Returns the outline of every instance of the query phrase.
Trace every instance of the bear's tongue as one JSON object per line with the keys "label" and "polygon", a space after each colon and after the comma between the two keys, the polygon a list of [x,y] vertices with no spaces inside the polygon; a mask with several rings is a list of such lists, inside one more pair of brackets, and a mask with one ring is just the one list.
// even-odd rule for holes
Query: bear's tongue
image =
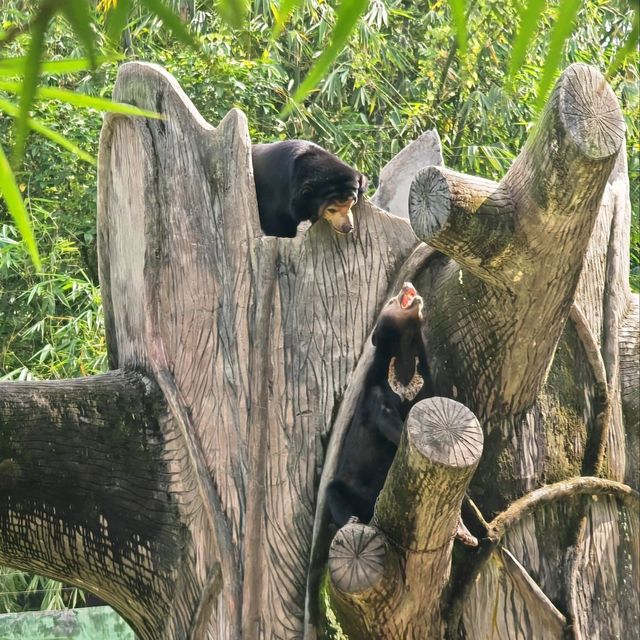
{"label": "bear's tongue", "polygon": [[417,293],[415,289],[411,287],[412,288],[406,288],[403,292],[400,300],[400,304],[403,309],[407,309],[413,301]]}

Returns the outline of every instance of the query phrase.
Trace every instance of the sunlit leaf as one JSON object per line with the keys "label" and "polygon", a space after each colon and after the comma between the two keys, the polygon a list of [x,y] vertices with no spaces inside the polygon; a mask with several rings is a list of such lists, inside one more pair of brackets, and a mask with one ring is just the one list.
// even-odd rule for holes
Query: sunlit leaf
{"label": "sunlit leaf", "polygon": [[281,0],[281,1],[275,12],[275,21],[272,32],[271,37],[272,40],[276,40],[282,32],[291,15],[297,8],[303,4],[304,0]]}
{"label": "sunlit leaf", "polygon": [[[36,119],[29,118],[27,122],[29,128],[49,139],[56,144],[66,149],[86,162],[93,165],[96,164],[95,159],[88,153],[84,151],[63,135],[51,129]],[[19,108],[10,102],[0,98],[0,110],[12,116],[17,118],[19,114]]]}
{"label": "sunlit leaf", "polygon": [[22,236],[33,263],[37,270],[41,271],[41,263],[31,226],[28,213],[21,196],[16,180],[2,146],[0,146],[0,191],[6,203],[9,213],[13,218],[19,231]]}
{"label": "sunlit leaf", "polygon": [[526,5],[520,13],[520,21],[518,33],[513,43],[508,73],[511,79],[520,68],[524,60],[528,46],[536,32],[539,19],[546,5],[546,0],[529,0]]}
{"label": "sunlit leaf", "polygon": [[628,56],[634,51],[638,50],[640,26],[640,11],[636,5],[634,12],[634,18],[632,30],[629,34],[624,44],[617,52],[607,71],[607,76],[612,76],[615,72],[623,63]]}
{"label": "sunlit leaf", "polygon": [[216,4],[218,10],[227,24],[234,28],[238,28],[242,26],[249,8],[249,4],[248,0],[218,0]]}
{"label": "sunlit leaf", "polygon": [[467,32],[466,9],[466,0],[449,0],[451,7],[453,20],[456,30],[458,47],[461,57],[466,53],[467,45]]}
{"label": "sunlit leaf", "polygon": [[173,12],[170,7],[160,0],[140,0],[141,4],[145,5],[150,11],[162,21],[166,28],[168,28],[176,39],[186,45],[196,48],[198,47],[197,43],[184,24],[178,15]]}
{"label": "sunlit leaf", "polygon": [[[148,117],[151,118],[162,119],[161,115],[154,112],[145,110],[125,103],[114,102],[108,99],[96,97],[74,92],[69,90],[52,87],[38,87],[36,94],[37,98],[53,99],[78,106],[127,115]],[[14,82],[0,81],[0,89],[15,94],[19,94],[21,90],[21,84]]]}
{"label": "sunlit leaf", "polygon": [[14,157],[17,164],[21,161],[24,151],[28,127],[27,122],[36,92],[45,34],[52,15],[49,5],[43,7],[31,27],[31,38],[28,53],[25,59],[24,68],[24,77],[20,92],[20,112],[17,123],[14,150]]}
{"label": "sunlit leaf", "polygon": [[563,47],[572,30],[576,15],[581,5],[582,0],[561,0],[558,9],[558,17],[552,29],[549,48],[547,52],[542,73],[542,77],[538,86],[538,93],[536,103],[536,108],[540,109],[543,105],[551,86],[561,61],[561,56]]}
{"label": "sunlit leaf", "polygon": [[94,34],[91,28],[93,21],[89,6],[86,0],[68,0],[62,6],[62,10],[63,14],[70,24],[75,34],[82,44],[93,69],[97,66],[97,58],[94,41]]}
{"label": "sunlit leaf", "polygon": [[349,37],[356,25],[360,17],[368,6],[368,0],[343,0],[337,11],[337,19],[332,35],[332,39],[329,45],[323,52],[296,91],[292,99],[282,112],[282,117],[291,112],[295,104],[300,104],[321,80],[344,47]]}
{"label": "sunlit leaf", "polygon": [[[41,73],[45,73],[51,75],[65,74],[72,73],[92,68],[91,61],[87,58],[71,58],[53,61],[45,61],[41,63],[40,68]],[[17,57],[15,58],[6,58],[0,60],[0,77],[13,77],[21,75],[24,73],[26,57]],[[114,60],[115,56],[100,56],[96,58],[96,65],[100,65],[108,61]]]}

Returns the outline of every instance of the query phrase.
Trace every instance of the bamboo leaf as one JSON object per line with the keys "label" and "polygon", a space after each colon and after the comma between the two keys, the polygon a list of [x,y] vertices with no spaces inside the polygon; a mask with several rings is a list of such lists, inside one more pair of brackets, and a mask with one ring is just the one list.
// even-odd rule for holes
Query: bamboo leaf
{"label": "bamboo leaf", "polygon": [[538,94],[536,102],[536,108],[540,109],[543,105],[549,91],[555,75],[560,64],[562,51],[564,44],[572,31],[576,15],[581,5],[581,0],[561,0],[558,9],[558,17],[552,29],[549,48],[545,60],[541,79],[538,88]]}
{"label": "bamboo leaf", "polygon": [[246,0],[218,0],[217,5],[218,10],[227,24],[234,28],[238,28],[242,26],[244,20],[249,8],[249,2]]}
{"label": "bamboo leaf", "polygon": [[[52,87],[39,87],[36,93],[36,97],[40,98],[53,99],[77,106],[127,115],[163,119],[160,114],[142,109],[125,103],[114,102],[108,99],[90,96],[74,92],[69,90]],[[0,89],[15,94],[19,94],[22,86],[16,82],[0,81]]]}
{"label": "bamboo leaf", "polygon": [[[40,72],[51,75],[74,73],[92,68],[91,61],[87,58],[70,58],[59,60],[42,62],[40,66]],[[13,77],[23,75],[26,59],[25,57],[17,57],[15,58],[7,58],[0,60],[0,77]],[[114,60],[116,56],[100,56],[96,58],[96,65],[98,66],[108,61]]]}
{"label": "bamboo leaf", "polygon": [[15,178],[3,149],[0,144],[0,191],[7,205],[8,210],[13,218],[20,233],[25,243],[34,265],[38,271],[41,271],[41,263],[30,222],[28,213],[23,201]]}
{"label": "bamboo leaf", "polygon": [[36,92],[38,80],[45,34],[52,15],[50,7],[45,4],[31,26],[31,38],[28,51],[24,65],[24,76],[20,93],[20,111],[16,128],[16,136],[14,148],[14,156],[16,164],[21,161],[24,151],[28,127],[27,122]]}
{"label": "bamboo leaf", "polygon": [[63,14],[71,26],[75,34],[82,44],[93,69],[97,66],[97,58],[94,41],[94,34],[92,30],[93,19],[86,0],[68,0],[62,6],[62,10]]}
{"label": "bamboo leaf", "polygon": [[107,36],[113,46],[118,47],[119,45],[122,34],[127,24],[129,14],[131,7],[131,0],[120,0],[107,12]]}
{"label": "bamboo leaf", "polygon": [[526,6],[520,13],[520,21],[518,33],[512,45],[511,56],[508,73],[509,77],[513,78],[515,74],[520,68],[525,58],[527,48],[533,37],[536,32],[538,21],[546,5],[546,0],[529,0]]}
{"label": "bamboo leaf", "polygon": [[[86,162],[95,166],[96,162],[91,155],[83,150],[63,135],[51,129],[39,120],[29,118],[27,122],[29,128],[49,139],[56,144],[66,149]],[[18,107],[10,102],[0,98],[0,110],[17,119],[19,112]]]}
{"label": "bamboo leaf", "polygon": [[170,7],[160,0],[140,0],[141,4],[147,7],[151,13],[158,17],[171,32],[176,39],[184,44],[197,49],[198,44],[190,33],[187,28],[178,15],[173,12]]}
{"label": "bamboo leaf", "polygon": [[300,104],[317,85],[324,76],[343,48],[362,14],[368,5],[368,0],[343,0],[337,11],[337,20],[332,35],[332,39],[329,45],[320,56],[296,91],[290,103],[283,110],[281,116],[289,115],[295,104]]}
{"label": "bamboo leaf", "polygon": [[630,54],[638,49],[640,28],[640,9],[636,6],[634,9],[634,18],[632,30],[627,37],[624,44],[617,52],[607,71],[607,75],[611,77],[623,63]]}
{"label": "bamboo leaf", "polygon": [[452,12],[453,21],[456,29],[458,48],[461,56],[465,55],[467,47],[467,37],[466,14],[466,0],[449,0]]}
{"label": "bamboo leaf", "polygon": [[275,11],[275,21],[271,36],[271,40],[276,40],[282,32],[291,15],[297,8],[303,4],[304,0],[281,0],[280,4]]}

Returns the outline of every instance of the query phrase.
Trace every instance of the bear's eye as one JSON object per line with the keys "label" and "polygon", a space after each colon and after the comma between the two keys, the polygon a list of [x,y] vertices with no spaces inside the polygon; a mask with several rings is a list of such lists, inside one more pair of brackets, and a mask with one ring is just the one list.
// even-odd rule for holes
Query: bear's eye
{"label": "bear's eye", "polygon": [[337,209],[333,207],[329,207],[328,209],[327,207],[327,212],[331,214],[333,214],[337,213],[338,210]]}

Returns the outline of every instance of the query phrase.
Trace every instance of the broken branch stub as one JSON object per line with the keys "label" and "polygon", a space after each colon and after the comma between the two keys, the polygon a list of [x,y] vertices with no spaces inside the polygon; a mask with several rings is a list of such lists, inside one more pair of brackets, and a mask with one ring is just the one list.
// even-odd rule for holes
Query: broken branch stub
{"label": "broken branch stub", "polygon": [[483,436],[479,423],[471,411],[459,403],[445,398],[432,398],[415,404],[407,419],[399,448],[383,489],[378,498],[371,526],[348,524],[339,531],[332,544],[329,560],[331,594],[343,624],[349,630],[359,630],[355,638],[441,637],[442,623],[439,607],[440,597],[449,575],[452,547],[463,497],[482,453]]}

